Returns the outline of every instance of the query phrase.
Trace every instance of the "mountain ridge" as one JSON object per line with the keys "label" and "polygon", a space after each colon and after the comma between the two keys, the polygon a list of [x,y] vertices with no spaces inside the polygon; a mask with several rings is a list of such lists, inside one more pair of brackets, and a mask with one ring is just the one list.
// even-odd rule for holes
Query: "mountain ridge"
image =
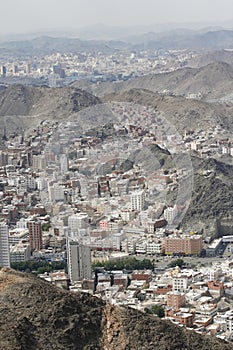
{"label": "mountain ridge", "polygon": [[1,348],[5,350],[43,350],[47,349],[58,350],[126,350],[153,350],[157,347],[161,350],[182,350],[186,349],[193,350],[230,350],[232,345],[214,337],[201,335],[181,328],[168,321],[161,320],[154,316],[145,314],[131,308],[110,305],[95,297],[82,293],[73,293],[60,289],[37,277],[5,268],[0,271],[0,299],[1,303],[0,324],[0,340]]}
{"label": "mountain ridge", "polygon": [[[221,98],[233,92],[233,66],[225,62],[213,62],[205,66],[198,68],[184,67],[171,72],[151,74],[131,79],[124,82],[108,83],[102,83],[98,85],[88,84],[83,83],[83,88],[91,92],[100,97],[106,94],[115,92],[124,91],[134,88],[145,89],[155,92],[169,92],[178,95],[201,94],[206,98]],[[78,86],[79,83],[74,83],[73,86]]]}

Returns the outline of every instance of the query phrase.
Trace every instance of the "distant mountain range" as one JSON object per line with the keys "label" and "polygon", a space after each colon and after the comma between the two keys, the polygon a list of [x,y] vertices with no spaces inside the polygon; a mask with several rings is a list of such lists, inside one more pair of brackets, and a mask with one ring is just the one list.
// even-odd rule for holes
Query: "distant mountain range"
{"label": "distant mountain range", "polygon": [[203,50],[230,49],[233,47],[233,30],[225,30],[197,31],[180,29],[167,32],[157,33],[153,31],[135,35],[130,35],[121,39],[90,40],[74,38],[42,36],[27,40],[14,40],[0,42],[0,54],[3,55],[25,56],[50,54],[58,52],[62,53],[67,52],[77,52],[81,53],[86,52],[100,52],[110,53],[116,50],[138,50],[181,49]]}

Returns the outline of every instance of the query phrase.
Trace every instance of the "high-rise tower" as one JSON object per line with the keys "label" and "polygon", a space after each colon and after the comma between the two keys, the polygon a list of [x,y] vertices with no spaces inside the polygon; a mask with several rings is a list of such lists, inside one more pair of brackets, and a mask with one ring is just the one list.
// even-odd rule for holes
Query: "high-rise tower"
{"label": "high-rise tower", "polygon": [[6,224],[2,223],[0,223],[0,267],[10,267],[10,257],[9,244],[8,231],[8,227]]}

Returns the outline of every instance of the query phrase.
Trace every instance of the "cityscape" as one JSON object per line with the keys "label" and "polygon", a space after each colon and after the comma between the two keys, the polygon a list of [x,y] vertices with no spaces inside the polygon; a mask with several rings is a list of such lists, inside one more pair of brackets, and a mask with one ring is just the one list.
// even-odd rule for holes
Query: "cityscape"
{"label": "cityscape", "polygon": [[[103,0],[105,6],[67,0],[66,6],[43,4],[34,7],[26,0],[18,10],[21,15],[12,14],[12,24],[3,18],[0,39],[0,305],[0,350],[88,349],[93,350],[183,350],[231,350],[233,338],[233,133],[233,26],[228,14],[233,14],[232,4],[227,0],[203,5],[199,0],[189,6],[182,0],[183,6],[169,0],[170,6],[146,0],[144,5],[135,0],[110,4]],[[218,20],[220,9],[225,9]]]}

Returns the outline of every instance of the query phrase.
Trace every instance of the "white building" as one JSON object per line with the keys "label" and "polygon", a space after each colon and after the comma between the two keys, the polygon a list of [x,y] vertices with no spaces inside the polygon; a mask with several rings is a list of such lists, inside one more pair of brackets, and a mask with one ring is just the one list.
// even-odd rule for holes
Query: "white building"
{"label": "white building", "polygon": [[121,242],[125,239],[126,235],[127,234],[123,231],[116,233],[111,236],[113,249],[120,250],[121,248]]}
{"label": "white building", "polygon": [[214,322],[220,325],[221,330],[224,331],[231,333],[233,332],[233,313],[231,309],[224,314],[217,314],[214,318]]}
{"label": "white building", "polygon": [[61,154],[60,157],[60,169],[62,173],[67,172],[69,168],[69,166],[68,159],[66,154]]}
{"label": "white building", "polygon": [[71,282],[72,283],[85,279],[89,279],[92,277],[91,264],[91,250],[89,246],[85,246],[75,241],[73,241],[69,238],[67,239],[68,265],[68,271]]}
{"label": "white building", "polygon": [[133,210],[142,211],[144,209],[145,203],[145,191],[143,190],[139,190],[141,191],[136,191],[131,194],[131,209]]}
{"label": "white building", "polygon": [[177,208],[176,206],[172,207],[169,207],[164,210],[164,217],[168,223],[168,224],[172,224],[174,220],[178,213]]}
{"label": "white building", "polygon": [[161,254],[163,252],[164,248],[164,246],[162,242],[157,240],[153,240],[149,241],[148,239],[147,244],[147,254],[153,255],[154,254]]}
{"label": "white building", "polygon": [[17,262],[28,261],[30,258],[30,245],[28,244],[24,244],[20,242],[21,243],[19,243],[15,245],[10,247],[10,261],[13,262]]}
{"label": "white building", "polygon": [[69,215],[68,222],[68,227],[70,228],[71,232],[73,232],[77,231],[81,229],[86,229],[88,224],[88,214],[84,213],[77,213],[70,216]]}
{"label": "white building", "polygon": [[0,267],[10,267],[10,259],[9,242],[8,231],[8,227],[6,224],[2,223],[0,223]]}
{"label": "white building", "polygon": [[174,276],[172,280],[172,290],[178,292],[185,292],[187,290],[188,286],[188,276],[184,275],[176,275],[178,276]]}
{"label": "white building", "polygon": [[65,187],[58,184],[54,184],[51,186],[49,186],[49,199],[54,202],[59,201],[64,201],[65,197],[64,193],[65,189]]}

